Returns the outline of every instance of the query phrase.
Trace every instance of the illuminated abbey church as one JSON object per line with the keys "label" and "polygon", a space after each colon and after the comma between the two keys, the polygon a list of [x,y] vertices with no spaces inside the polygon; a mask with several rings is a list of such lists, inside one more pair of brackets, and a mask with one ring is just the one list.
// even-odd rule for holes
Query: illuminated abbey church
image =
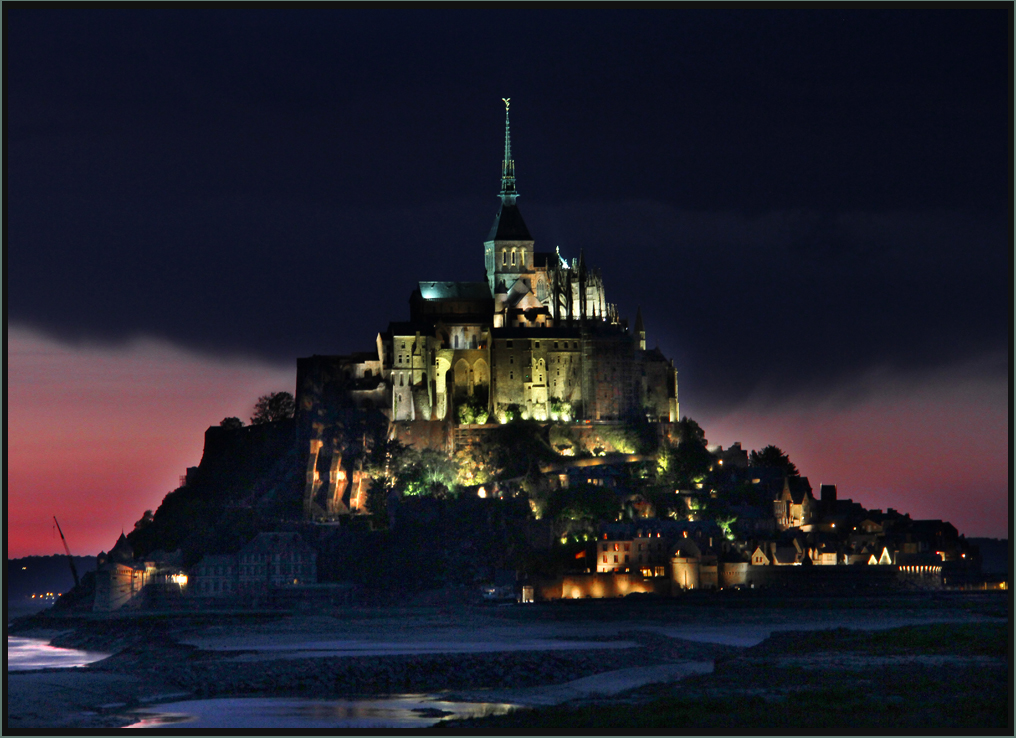
{"label": "illuminated abbey church", "polygon": [[[632,413],[645,413],[653,422],[674,423],[679,417],[676,370],[658,349],[648,350],[640,311],[631,330],[606,297],[602,274],[586,265],[582,253],[570,260],[558,252],[539,252],[518,207],[514,160],[512,156],[507,99],[499,210],[483,243],[486,282],[421,281],[410,297],[410,321],[392,323],[377,336],[376,351],[345,356],[315,356],[297,360],[297,409],[309,434],[310,470],[320,451],[328,446],[325,416],[339,408],[378,409],[388,416],[399,438],[453,451],[455,426],[504,422],[515,416],[555,422],[617,421]],[[341,472],[336,459],[329,478]]]}

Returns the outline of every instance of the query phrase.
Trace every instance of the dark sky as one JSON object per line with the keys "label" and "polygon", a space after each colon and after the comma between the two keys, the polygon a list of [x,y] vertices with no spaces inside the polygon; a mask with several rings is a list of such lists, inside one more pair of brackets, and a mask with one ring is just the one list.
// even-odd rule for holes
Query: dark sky
{"label": "dark sky", "polygon": [[521,208],[540,249],[579,255],[603,269],[609,299],[631,318],[641,304],[651,343],[676,360],[684,392],[700,407],[727,408],[762,390],[774,397],[845,381],[881,366],[916,375],[971,358],[994,357],[985,372],[1007,375],[1011,302],[1011,10],[821,9],[735,10],[720,5],[702,10],[498,10],[443,11],[296,9],[264,10],[4,8],[6,112],[8,321],[64,340],[118,343],[144,335],[208,353],[253,356],[291,367],[296,356],[366,350],[389,321],[408,318],[408,296],[418,279],[482,279],[482,241],[496,212],[503,130],[502,97],[509,97]]}

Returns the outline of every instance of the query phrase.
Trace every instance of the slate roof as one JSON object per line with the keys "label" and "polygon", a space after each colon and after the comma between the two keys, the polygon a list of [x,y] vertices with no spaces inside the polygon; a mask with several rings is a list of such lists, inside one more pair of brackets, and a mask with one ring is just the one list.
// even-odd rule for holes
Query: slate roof
{"label": "slate roof", "polygon": [[503,202],[496,217],[486,241],[532,241],[533,239],[516,205]]}
{"label": "slate roof", "polygon": [[454,299],[483,300],[491,300],[490,289],[487,282],[423,281],[419,281],[419,289],[422,297],[426,300],[450,300]]}

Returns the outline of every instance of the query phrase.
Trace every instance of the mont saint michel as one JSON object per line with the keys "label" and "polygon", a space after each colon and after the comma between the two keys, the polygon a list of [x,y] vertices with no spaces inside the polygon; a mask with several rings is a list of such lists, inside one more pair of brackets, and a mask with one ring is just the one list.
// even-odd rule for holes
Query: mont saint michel
{"label": "mont saint michel", "polygon": [[8,509],[6,733],[136,727],[280,731],[410,728],[529,733],[1003,732],[1011,723],[1008,647],[1011,555],[1006,534],[1009,207],[1006,184],[1007,18],[1002,9],[802,12],[710,8],[565,11],[138,9],[37,10],[5,6],[7,52]]}

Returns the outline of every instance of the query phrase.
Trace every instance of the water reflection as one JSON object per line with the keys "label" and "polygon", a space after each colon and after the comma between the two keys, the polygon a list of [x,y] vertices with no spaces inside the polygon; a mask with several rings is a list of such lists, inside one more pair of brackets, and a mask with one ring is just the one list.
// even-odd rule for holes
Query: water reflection
{"label": "water reflection", "polygon": [[418,728],[431,726],[444,719],[504,714],[517,706],[511,704],[458,702],[444,701],[433,695],[402,695],[384,698],[320,700],[289,698],[225,698],[187,701],[163,704],[149,709],[135,711],[139,721],[126,727],[139,728],[181,727],[207,729],[228,728],[236,730],[293,728],[298,729]]}
{"label": "water reflection", "polygon": [[7,636],[7,671],[15,671],[34,670],[46,668],[70,668],[83,666],[108,657],[108,653],[96,652],[51,646],[46,639],[27,638]]}

